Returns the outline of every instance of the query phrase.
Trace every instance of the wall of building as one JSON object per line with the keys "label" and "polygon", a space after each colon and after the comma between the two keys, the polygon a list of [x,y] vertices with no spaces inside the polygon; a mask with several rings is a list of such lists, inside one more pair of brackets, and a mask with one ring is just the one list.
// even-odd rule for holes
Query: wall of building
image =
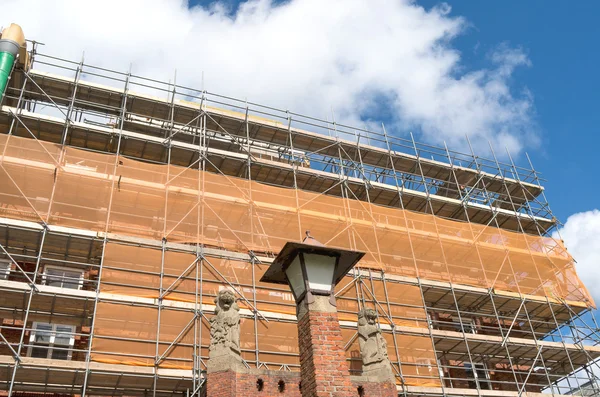
{"label": "wall of building", "polygon": [[[253,370],[248,373],[239,373],[228,371],[210,374],[207,382],[206,397],[231,397],[235,396],[254,397],[277,397],[281,396],[292,397],[301,397],[302,381],[299,372]],[[395,385],[389,383],[373,382],[359,376],[355,376],[350,379],[353,389],[347,393],[347,397],[361,396],[370,397],[396,397],[398,393]]]}

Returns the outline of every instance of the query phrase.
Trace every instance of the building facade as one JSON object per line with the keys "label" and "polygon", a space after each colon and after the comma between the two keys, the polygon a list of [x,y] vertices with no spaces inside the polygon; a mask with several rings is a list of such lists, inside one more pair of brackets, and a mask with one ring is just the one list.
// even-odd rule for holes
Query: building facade
{"label": "building facade", "polygon": [[401,396],[519,395],[524,392],[566,395],[584,385],[597,385],[594,374],[600,352],[593,300],[574,270],[574,261],[561,242],[549,237],[558,224],[548,206],[539,174],[532,167],[516,165],[509,155],[462,153],[375,131],[351,127],[194,89],[39,53],[34,43],[27,56],[18,57],[2,98],[0,118],[0,389],[5,393],[46,393],[88,395],[164,396],[201,394],[206,387],[206,364],[215,297],[224,287],[234,290],[242,319],[240,343],[244,365],[253,371],[289,371],[291,380],[297,376],[299,357],[295,302],[288,288],[258,282],[285,241],[300,241],[307,229],[325,245],[367,252],[364,258],[338,286],[336,295],[344,348],[352,376],[362,372],[356,314],[363,308],[375,309]]}

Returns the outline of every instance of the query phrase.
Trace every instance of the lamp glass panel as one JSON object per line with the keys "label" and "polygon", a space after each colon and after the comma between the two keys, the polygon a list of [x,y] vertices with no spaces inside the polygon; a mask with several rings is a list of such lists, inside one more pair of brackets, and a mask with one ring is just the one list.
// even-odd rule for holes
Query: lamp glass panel
{"label": "lamp glass panel", "polygon": [[300,296],[304,293],[306,289],[299,256],[298,254],[294,259],[285,271],[286,276],[296,298]]}
{"label": "lamp glass panel", "polygon": [[336,262],[336,257],[324,255],[304,253],[304,258],[310,290],[331,291],[332,287],[333,278]]}

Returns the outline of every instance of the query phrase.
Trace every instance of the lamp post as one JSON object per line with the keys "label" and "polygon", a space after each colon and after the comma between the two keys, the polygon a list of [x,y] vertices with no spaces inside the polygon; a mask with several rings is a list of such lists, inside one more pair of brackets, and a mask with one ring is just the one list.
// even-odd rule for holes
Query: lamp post
{"label": "lamp post", "polygon": [[303,396],[347,396],[354,395],[344,352],[334,293],[334,288],[357,262],[365,255],[361,252],[327,247],[315,240],[307,230],[306,237],[302,243],[287,242],[260,281],[289,285],[297,305],[298,331],[302,385],[301,390]]}
{"label": "lamp post", "polygon": [[306,298],[309,303],[314,303],[314,296],[328,296],[331,304],[335,307],[334,288],[356,263],[364,256],[362,252],[331,248],[325,246],[311,236],[308,230],[302,243],[287,242],[283,248],[262,277],[260,281],[289,285],[298,306]]}

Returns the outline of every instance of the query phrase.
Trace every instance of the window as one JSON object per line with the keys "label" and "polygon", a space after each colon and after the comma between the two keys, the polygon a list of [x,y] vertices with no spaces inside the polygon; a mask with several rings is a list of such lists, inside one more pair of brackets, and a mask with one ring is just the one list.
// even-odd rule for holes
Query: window
{"label": "window", "polygon": [[415,358],[415,363],[417,364],[416,368],[419,375],[428,375],[431,373],[432,369],[431,360],[428,358]]}
{"label": "window", "polygon": [[0,280],[7,280],[11,270],[11,262],[10,260],[0,259]]}
{"label": "window", "polygon": [[461,319],[457,316],[452,316],[452,320],[455,328],[457,332],[462,332],[464,328],[464,333],[477,333],[477,328],[476,324],[475,319],[471,318],[462,318],[462,327],[461,326]]}
{"label": "window", "polygon": [[486,369],[485,364],[481,363],[474,363],[472,367],[470,363],[464,363],[465,370],[468,378],[469,387],[476,390],[477,386],[475,380],[475,373],[477,376],[477,380],[479,383],[480,389],[491,390],[488,372]]}
{"label": "window", "polygon": [[81,289],[83,284],[83,270],[69,269],[51,266],[45,266],[43,277],[44,284],[57,287],[73,289]]}
{"label": "window", "polygon": [[72,350],[74,344],[74,339],[75,327],[68,325],[40,323],[33,323],[33,329],[30,336],[28,352],[28,357],[46,358],[50,359],[71,360]]}

